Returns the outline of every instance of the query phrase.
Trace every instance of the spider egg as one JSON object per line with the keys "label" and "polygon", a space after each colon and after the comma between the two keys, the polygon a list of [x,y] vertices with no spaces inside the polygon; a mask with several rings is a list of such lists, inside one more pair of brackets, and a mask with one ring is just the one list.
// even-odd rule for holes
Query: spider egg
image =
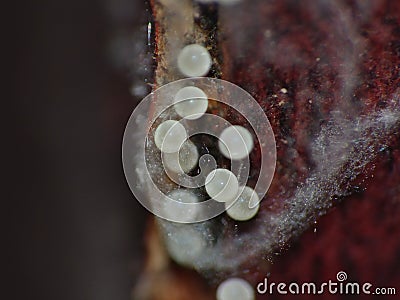
{"label": "spider egg", "polygon": [[[232,206],[229,205],[233,202],[226,202],[225,205],[227,214],[233,219],[239,221],[246,221],[254,217],[257,213],[259,209],[259,197],[251,187],[244,187],[242,192]],[[239,192],[242,190],[239,188]]]}
{"label": "spider egg", "polygon": [[239,160],[244,158],[249,155],[253,148],[254,144],[252,136],[250,132],[245,128],[241,126],[235,125],[236,126],[231,126],[223,130],[219,138],[219,148],[222,154],[226,157],[235,160]]}
{"label": "spider egg", "polygon": [[206,94],[200,89],[192,86],[188,86],[183,88],[178,91],[174,99],[174,106],[175,110],[181,117],[189,119],[196,119],[201,117],[206,111],[208,107],[208,98]]}
{"label": "spider egg", "polygon": [[186,76],[191,77],[195,77],[202,76],[206,75],[209,71],[212,63],[210,54],[206,48],[200,45],[196,44],[193,44],[185,46],[178,55],[177,62],[180,72]]}
{"label": "spider egg", "polygon": [[238,181],[235,175],[229,170],[220,168],[221,169],[216,169],[210,172],[206,178],[205,182],[205,186],[207,193],[210,197],[216,201],[221,202],[225,202],[230,201],[236,198],[238,191],[239,186],[238,185]]}
{"label": "spider egg", "polygon": [[187,138],[187,133],[185,127],[177,121],[173,120],[167,120],[159,125],[156,130],[154,136],[154,140],[157,147],[159,149],[163,152],[168,153],[178,152],[181,146]]}
{"label": "spider egg", "polygon": [[[198,206],[194,206],[186,207],[182,205],[182,207],[172,206],[164,202],[163,209],[165,213],[168,218],[174,221],[189,222],[195,218],[198,212]],[[198,203],[199,201],[198,197],[193,193],[188,190],[184,189],[176,189],[167,194],[168,198],[169,198],[178,202],[185,203]]]}
{"label": "spider egg", "polygon": [[217,289],[216,296],[217,300],[254,300],[255,298],[253,287],[246,281],[240,278],[229,278],[220,284]]}
{"label": "spider egg", "polygon": [[193,262],[198,258],[207,246],[206,242],[203,238],[202,233],[197,230],[192,226],[178,225],[179,226],[174,225],[165,235],[165,239],[167,248],[169,253],[173,259],[179,263],[184,265],[191,266]]}
{"label": "spider egg", "polygon": [[183,144],[179,152],[171,153],[162,153],[163,157],[163,163],[166,168],[176,173],[183,173],[181,172],[187,173],[195,167],[197,163],[199,158],[199,154],[197,148],[190,140],[186,140]]}
{"label": "spider egg", "polygon": [[196,0],[199,2],[206,3],[210,3],[214,2],[224,5],[236,4],[237,3],[242,0]]}

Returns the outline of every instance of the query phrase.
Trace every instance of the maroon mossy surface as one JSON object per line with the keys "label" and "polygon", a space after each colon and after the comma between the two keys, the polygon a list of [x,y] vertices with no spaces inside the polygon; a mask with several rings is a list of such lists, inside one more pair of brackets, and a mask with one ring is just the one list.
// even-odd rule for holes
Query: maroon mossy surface
{"label": "maroon mossy surface", "polygon": [[[398,293],[400,286],[400,180],[400,150],[398,149],[381,153],[376,161],[377,168],[372,172],[371,177],[360,187],[364,190],[356,192],[351,196],[343,198],[327,215],[323,217],[279,258],[273,264],[268,281],[277,283],[282,282],[288,283],[293,282],[301,283],[312,282],[319,284],[331,280],[336,282],[336,274],[341,271],[347,272],[348,282],[357,282],[361,284],[368,282],[372,284],[371,292],[376,287],[395,287]],[[371,299],[366,295],[361,296],[347,295],[330,295],[326,292],[323,299]],[[284,295],[278,295],[275,289],[275,294],[264,299],[283,299]],[[397,299],[396,296],[386,296],[389,299]],[[382,299],[387,299],[383,295],[378,297]]]}
{"label": "maroon mossy surface", "polygon": [[[224,54],[223,79],[229,80],[250,92],[264,109],[271,122],[277,143],[278,159],[275,177],[268,197],[287,199],[319,162],[312,161],[312,142],[319,133],[320,129],[331,120],[337,110],[349,121],[369,116],[396,103],[400,86],[400,1],[364,1],[266,1],[243,1],[236,7],[221,9],[221,47]],[[386,137],[380,153],[370,161],[366,172],[351,180],[346,189],[346,196],[331,199],[334,203],[333,209],[321,219],[275,260],[268,279],[272,282],[301,282],[313,281],[318,283],[336,279],[336,272],[345,271],[348,275],[348,281],[359,282],[370,282],[375,287],[396,287],[400,293],[400,153],[399,124],[392,136]],[[280,299],[285,296],[266,295],[264,299]],[[345,299],[346,295],[331,295],[331,299]],[[365,299],[362,297],[348,296],[352,299]],[[259,274],[260,280],[268,274]],[[386,296],[393,300],[397,296]]]}

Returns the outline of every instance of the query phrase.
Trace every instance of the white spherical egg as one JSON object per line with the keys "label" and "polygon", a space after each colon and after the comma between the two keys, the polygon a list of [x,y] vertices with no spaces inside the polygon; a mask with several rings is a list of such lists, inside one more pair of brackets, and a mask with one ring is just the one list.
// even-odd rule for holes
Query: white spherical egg
{"label": "white spherical egg", "polygon": [[215,2],[220,4],[225,5],[235,4],[241,1],[242,0],[197,0],[198,2],[205,3],[210,3]]}
{"label": "white spherical egg", "polygon": [[178,173],[183,173],[181,172],[187,173],[193,169],[198,163],[199,155],[197,148],[190,140],[186,140],[183,144],[179,152],[171,153],[162,153],[163,157],[163,161],[164,167],[173,172]]}
{"label": "white spherical egg", "polygon": [[187,138],[187,133],[185,127],[177,121],[173,120],[167,120],[159,125],[156,130],[154,136],[154,140],[157,147],[159,149],[163,152],[168,153],[178,152],[181,146]]}
{"label": "white spherical egg", "polygon": [[219,168],[214,170],[210,172],[206,178],[205,182],[205,186],[207,193],[210,197],[216,201],[221,202],[225,202],[230,201],[236,198],[238,191],[239,186],[237,177],[230,171],[226,169]]}
{"label": "white spherical egg", "polygon": [[217,289],[216,296],[217,300],[255,300],[255,295],[253,287],[249,283],[243,279],[239,278],[229,278],[220,284]]}
{"label": "white spherical egg", "polygon": [[252,150],[254,146],[253,139],[251,133],[247,129],[243,127],[238,125],[234,125],[224,129],[220,135],[218,144],[221,152],[224,156],[233,160],[239,160],[244,158],[249,155]]}
{"label": "white spherical egg", "polygon": [[[199,206],[189,206],[191,207],[181,205],[181,207],[175,205],[173,206],[169,205],[166,201],[163,205],[163,210],[168,218],[174,221],[185,222],[190,222],[195,219],[196,215],[199,211]],[[194,193],[189,190],[183,189],[176,189],[167,194],[169,198],[178,202],[185,203],[198,203],[199,199]]]}
{"label": "white spherical egg", "polygon": [[174,109],[181,117],[189,119],[196,119],[201,117],[206,111],[208,107],[208,98],[206,94],[200,89],[192,86],[188,86],[183,88],[179,90],[174,98]]}
{"label": "white spherical egg", "polygon": [[[255,191],[249,187],[244,187],[242,192],[238,198],[234,200],[233,199],[234,203],[230,202],[226,202],[225,205],[227,214],[233,219],[239,221],[246,221],[254,217],[257,213],[259,209],[259,198]],[[239,194],[240,192],[242,188],[239,188]]]}
{"label": "white spherical egg", "polygon": [[178,55],[177,62],[180,72],[186,76],[191,77],[197,77],[207,75],[210,69],[212,62],[211,57],[207,49],[201,45],[195,44],[185,46]]}
{"label": "white spherical egg", "polygon": [[183,265],[193,266],[193,261],[197,259],[202,253],[207,246],[207,244],[202,235],[203,234],[191,226],[187,226],[183,225],[181,226],[174,226],[173,230],[169,230],[167,234],[164,235],[167,248],[170,255],[174,260]]}

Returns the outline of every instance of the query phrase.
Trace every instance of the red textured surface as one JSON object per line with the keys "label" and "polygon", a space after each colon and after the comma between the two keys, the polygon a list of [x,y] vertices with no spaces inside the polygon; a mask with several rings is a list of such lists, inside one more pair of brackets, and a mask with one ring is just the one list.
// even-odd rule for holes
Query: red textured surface
{"label": "red textured surface", "polygon": [[[350,115],[357,114],[368,115],[389,105],[391,95],[395,94],[400,87],[400,1],[373,1],[367,5],[362,1],[336,1],[337,5],[323,5],[318,1],[260,1],[242,4],[242,9],[227,8],[222,23],[224,30],[222,46],[224,54],[223,78],[231,81],[249,91],[264,108],[274,129],[278,152],[278,162],[274,183],[280,183],[271,187],[270,194],[289,196],[312,167],[309,152],[310,141],[328,119],[332,109],[339,107]],[[348,281],[369,282],[376,287],[395,287],[400,294],[400,143],[398,134],[387,141],[388,147],[369,165],[377,167],[353,183],[354,194],[339,200],[330,213],[320,219],[315,227],[316,233],[313,227],[276,260],[271,271],[270,281],[287,283],[312,281],[318,283],[335,279],[337,271],[345,271],[348,275]],[[323,299],[347,299],[345,295],[324,295]],[[267,295],[264,299],[280,299],[284,297]],[[291,296],[297,299],[309,299],[311,296]],[[287,88],[287,94],[280,92],[280,88]],[[365,299],[351,295],[348,299]],[[398,295],[386,297],[390,299],[397,299]],[[229,18],[242,20],[233,23]],[[378,299],[387,299],[382,295]]]}
{"label": "red textured surface", "polygon": [[[344,271],[348,274],[348,282],[369,282],[375,287],[396,287],[398,294],[400,287],[400,157],[400,149],[393,151],[391,160],[387,161],[384,154],[379,158],[380,162],[372,177],[366,183],[367,188],[365,192],[343,199],[332,211],[317,222],[316,226],[303,235],[296,244],[279,258],[272,267],[270,282],[296,282],[300,283],[307,282],[320,283],[335,280],[337,272]],[[345,295],[329,295],[331,299],[347,299]],[[358,298],[349,294],[348,299],[363,299],[368,296]],[[276,295],[272,297],[265,297],[265,299],[282,299]],[[394,296],[387,296],[388,299],[399,299]],[[324,299],[328,299],[328,295],[324,295]],[[383,295],[379,299],[386,299]]]}

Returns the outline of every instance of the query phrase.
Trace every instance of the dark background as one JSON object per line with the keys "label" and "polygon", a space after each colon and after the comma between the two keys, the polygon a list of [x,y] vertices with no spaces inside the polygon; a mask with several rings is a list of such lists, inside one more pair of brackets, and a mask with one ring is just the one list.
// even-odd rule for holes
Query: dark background
{"label": "dark background", "polygon": [[7,19],[3,37],[4,49],[9,51],[3,58],[3,62],[10,68],[10,72],[4,72],[11,81],[6,88],[11,88],[11,98],[4,94],[3,109],[9,141],[2,148],[7,150],[6,163],[9,168],[8,173],[10,195],[4,198],[6,206],[3,210],[7,214],[5,230],[12,239],[5,241],[7,278],[6,293],[8,299],[114,299],[129,299],[132,287],[141,265],[143,252],[142,233],[145,226],[144,209],[133,197],[124,178],[121,161],[121,145],[124,128],[137,100],[129,92],[131,81],[129,70],[117,70],[111,63],[107,48],[116,28],[143,26],[143,8],[141,1],[115,1],[117,11],[113,13],[109,1],[64,1],[42,0],[9,4],[3,11]]}

